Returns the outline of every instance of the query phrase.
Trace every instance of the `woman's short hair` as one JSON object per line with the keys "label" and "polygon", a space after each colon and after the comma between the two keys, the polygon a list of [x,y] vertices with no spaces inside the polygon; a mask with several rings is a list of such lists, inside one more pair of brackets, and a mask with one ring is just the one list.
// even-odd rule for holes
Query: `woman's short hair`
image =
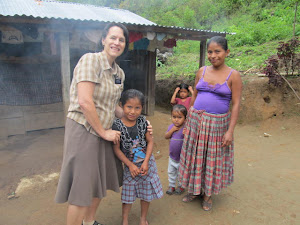
{"label": "woman's short hair", "polygon": [[126,53],[127,53],[129,44],[129,34],[128,30],[123,24],[119,23],[112,22],[112,23],[107,24],[103,30],[102,33],[101,39],[99,45],[99,49],[101,52],[104,48],[103,43],[102,45],[102,40],[105,39],[108,33],[110,28],[116,26],[122,29],[125,39],[125,47],[123,52],[122,55]]}

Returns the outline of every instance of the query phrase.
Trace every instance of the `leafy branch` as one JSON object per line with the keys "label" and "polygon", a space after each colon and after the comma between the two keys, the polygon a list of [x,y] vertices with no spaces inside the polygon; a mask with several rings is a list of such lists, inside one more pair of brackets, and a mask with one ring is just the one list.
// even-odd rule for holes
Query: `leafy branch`
{"label": "leafy branch", "polygon": [[[286,78],[287,75],[288,77],[290,70],[293,77],[295,71],[298,67],[298,71],[300,67],[300,59],[296,57],[296,52],[299,47],[300,42],[298,38],[294,38],[286,42],[279,42],[280,46],[276,49],[278,50],[277,55],[269,57],[267,61],[266,62],[267,66],[265,67],[263,73],[264,71],[265,75],[269,78],[269,84],[272,84],[277,87],[282,86],[283,80],[285,81],[292,90],[296,96],[299,100],[300,102],[300,98],[299,96]],[[285,72],[285,75],[282,75],[280,71],[280,59],[283,63]]]}

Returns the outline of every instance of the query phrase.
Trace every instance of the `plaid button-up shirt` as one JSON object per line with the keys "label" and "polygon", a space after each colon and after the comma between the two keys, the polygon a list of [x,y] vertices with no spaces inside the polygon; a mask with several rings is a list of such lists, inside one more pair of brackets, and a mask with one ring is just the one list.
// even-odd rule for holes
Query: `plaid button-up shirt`
{"label": "plaid button-up shirt", "polygon": [[[110,129],[112,125],[115,115],[115,110],[116,106],[119,102],[120,96],[124,86],[125,75],[122,69],[114,62],[112,67],[109,65],[106,54],[103,52],[98,53],[88,53],[82,56],[75,68],[73,74],[73,78],[70,89],[70,104],[67,117],[85,126],[86,129],[91,133],[97,136],[99,136],[90,125],[87,121],[82,111],[78,102],[78,92],[77,85],[79,82],[86,81],[95,83],[95,87],[93,97],[94,102],[99,119],[104,129]],[[121,80],[120,84],[116,84],[115,79],[117,78]]]}

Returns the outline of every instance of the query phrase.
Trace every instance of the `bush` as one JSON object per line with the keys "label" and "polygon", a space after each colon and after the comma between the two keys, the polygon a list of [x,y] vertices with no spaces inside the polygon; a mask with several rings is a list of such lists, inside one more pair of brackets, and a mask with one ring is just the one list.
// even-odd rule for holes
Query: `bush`
{"label": "bush", "polygon": [[300,42],[297,38],[295,38],[285,42],[279,42],[279,46],[277,49],[277,55],[273,55],[268,58],[266,62],[266,66],[263,71],[269,79],[269,83],[272,84],[277,87],[282,85],[284,79],[285,80],[286,80],[281,73],[283,69],[285,72],[285,76],[289,75],[294,75],[295,70],[299,73],[300,64],[300,60],[297,56],[296,52],[299,48]]}

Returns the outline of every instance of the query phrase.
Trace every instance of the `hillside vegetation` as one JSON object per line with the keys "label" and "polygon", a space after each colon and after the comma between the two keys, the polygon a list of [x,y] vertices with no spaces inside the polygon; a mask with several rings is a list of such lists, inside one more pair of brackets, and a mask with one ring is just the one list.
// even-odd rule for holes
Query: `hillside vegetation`
{"label": "hillside vegetation", "polygon": [[[279,41],[285,41],[290,39],[294,36],[300,35],[300,27],[298,23],[300,10],[296,11],[299,0],[192,0],[69,0],[72,2],[76,2],[126,9],[150,20],[160,25],[184,27],[217,31],[223,31],[236,34],[227,36],[231,53],[227,61],[228,65],[240,71],[248,72],[260,70],[264,67],[264,61],[271,55],[276,54]],[[174,51],[173,57],[169,58],[168,62],[157,69],[158,77],[163,78],[167,77],[188,76],[194,76],[199,64],[199,42],[195,41],[178,41]]]}

